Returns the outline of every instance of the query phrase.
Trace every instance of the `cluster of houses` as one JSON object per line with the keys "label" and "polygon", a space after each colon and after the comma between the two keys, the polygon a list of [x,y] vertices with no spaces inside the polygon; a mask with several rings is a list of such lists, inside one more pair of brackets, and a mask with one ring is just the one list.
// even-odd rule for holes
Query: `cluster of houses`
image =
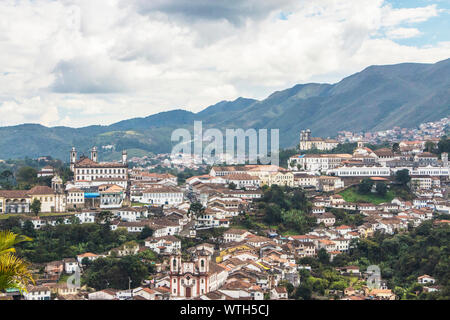
{"label": "cluster of houses", "polygon": [[[372,150],[360,143],[352,154],[309,154],[290,157],[287,169],[272,165],[213,166],[208,174],[190,177],[181,187],[174,175],[153,173],[137,168],[129,169],[125,151],[120,162],[99,162],[96,147],[92,148],[90,159],[82,155],[78,160],[75,148],[70,151],[70,164],[75,178],[64,185],[57,175],[53,176],[52,187],[37,186],[29,190],[0,190],[0,213],[29,213],[34,199],[41,200],[41,212],[60,212],[60,215],[20,215],[21,224],[31,222],[35,230],[49,225],[81,223],[104,223],[104,211],[112,212],[108,220],[112,230],[121,229],[138,234],[150,228],[152,235],[140,244],[127,244],[104,253],[89,252],[45,265],[44,274],[34,287],[30,287],[24,298],[31,300],[66,299],[128,299],[149,300],[172,299],[228,300],[239,299],[289,299],[284,283],[300,284],[299,269],[311,267],[297,264],[298,258],[315,257],[322,248],[334,259],[338,255],[349,251],[355,240],[372,236],[377,231],[392,234],[420,225],[424,221],[432,219],[439,213],[450,213],[446,194],[449,174],[448,156],[444,152],[440,157],[415,149],[393,153],[390,149]],[[312,191],[308,196],[313,205],[310,215],[316,219],[317,227],[307,234],[283,236],[269,230],[266,234],[255,234],[248,230],[232,226],[233,218],[254,210],[254,201],[262,197],[264,186],[280,185],[301,188]],[[88,289],[57,282],[62,275],[82,272],[87,260],[92,261],[101,257],[133,255],[146,250],[151,250],[162,257],[163,262],[156,265],[157,272],[141,286],[127,290],[107,289],[91,293]],[[409,170],[415,199],[408,201],[396,198],[390,202],[380,204],[347,202],[337,192],[368,177],[375,182],[391,183],[393,173],[404,168]],[[363,288],[357,291],[350,287],[338,294],[344,299],[396,299],[391,290],[384,286],[376,289]],[[181,251],[182,237],[195,238],[199,229],[228,228],[213,244],[205,243]],[[307,149],[332,150],[336,141],[312,138],[309,131],[303,131],[300,140]],[[356,226],[339,224],[333,213],[334,209],[343,209],[350,214],[358,212],[364,216],[364,224]],[[344,272],[356,273],[362,279],[367,276],[350,266]],[[192,203],[200,203],[202,208],[192,209]],[[429,290],[439,290],[437,286],[429,286]],[[426,277],[417,281],[428,281]]]}
{"label": "cluster of houses", "polygon": [[[217,244],[203,243],[187,249],[186,253],[181,255],[181,238],[173,236],[154,236],[147,238],[141,246],[135,242],[128,243],[102,254],[87,252],[78,256],[48,263],[44,267],[44,272],[37,281],[37,286],[30,286],[23,297],[28,300],[70,299],[85,300],[164,300],[174,299],[223,300],[262,300],[266,298],[280,300],[289,299],[285,283],[290,283],[295,287],[300,284],[299,272],[302,268],[311,270],[311,266],[298,264],[299,258],[316,256],[319,249],[325,249],[332,259],[337,255],[348,251],[354,238],[370,237],[377,225],[368,222],[360,227],[342,225],[334,228],[335,219],[330,215],[331,220],[326,227],[322,224],[306,235],[282,236],[272,232],[265,236],[257,235],[245,229],[231,228],[224,232]],[[63,274],[72,274],[82,271],[87,262],[108,256],[120,257],[137,254],[146,250],[151,250],[162,256],[161,262],[156,264],[156,273],[138,287],[125,290],[109,288],[97,291],[65,282],[57,282]],[[358,290],[348,286],[344,291],[335,290],[329,293],[343,300],[396,300],[395,294],[386,286],[386,282],[380,279],[380,285],[375,288],[360,285]],[[341,275],[354,277],[366,281],[371,273],[362,271],[356,266],[335,268]],[[428,275],[418,277],[417,282],[423,285],[425,292],[433,292],[441,290],[434,278]]]}
{"label": "cluster of houses", "polygon": [[300,154],[290,157],[288,161],[288,167],[291,171],[308,174],[312,176],[328,175],[342,178],[347,177],[388,177],[396,173],[397,171],[406,169],[411,176],[420,176],[449,177],[450,172],[447,152],[441,154],[441,159],[435,154],[425,152],[421,144],[412,148],[401,148],[395,152],[389,148],[384,148],[373,151],[371,148],[365,147],[363,142],[358,142],[358,147],[354,150],[353,154],[334,154],[318,153]]}
{"label": "cluster of houses", "polygon": [[359,132],[359,133],[347,131],[342,131],[338,132],[337,140],[341,143],[350,142],[356,142],[362,139],[371,143],[375,144],[386,141],[405,143],[407,142],[419,143],[425,144],[425,141],[430,141],[437,144],[442,136],[446,134],[446,130],[450,122],[450,118],[446,117],[437,121],[424,123],[420,124],[418,128],[402,128],[398,126],[388,130],[373,132]]}

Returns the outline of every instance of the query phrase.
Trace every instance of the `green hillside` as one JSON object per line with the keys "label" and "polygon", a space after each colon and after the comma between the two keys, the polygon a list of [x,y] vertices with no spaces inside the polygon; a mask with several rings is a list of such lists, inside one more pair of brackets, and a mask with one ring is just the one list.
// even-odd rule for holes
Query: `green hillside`
{"label": "green hillside", "polygon": [[280,145],[284,148],[297,145],[299,130],[310,127],[314,136],[334,136],[340,130],[362,131],[390,129],[395,126],[408,127],[415,127],[421,123],[440,119],[450,114],[450,58],[435,64],[417,64],[409,63],[386,66],[372,66],[335,84],[319,84],[315,83],[299,85],[273,94],[261,101],[251,99],[239,98],[234,101],[222,101],[198,113],[181,110],[168,111],[143,118],[137,118],[126,120],[107,126],[93,126],[75,129],[66,127],[49,128],[35,124],[27,124],[0,128],[0,159],[10,159],[48,155],[68,161],[68,152],[73,145],[84,154],[94,145],[101,146],[114,145],[116,152],[126,149],[132,149],[135,154],[170,152],[172,145],[170,139],[173,130],[182,127],[192,130],[194,120],[202,120],[204,128],[213,127],[221,129],[230,128],[267,128],[280,129]]}

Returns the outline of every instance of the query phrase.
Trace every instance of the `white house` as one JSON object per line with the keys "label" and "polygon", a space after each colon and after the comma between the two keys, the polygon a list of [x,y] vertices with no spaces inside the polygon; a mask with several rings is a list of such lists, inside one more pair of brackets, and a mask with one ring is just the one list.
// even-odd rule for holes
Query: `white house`
{"label": "white house", "polygon": [[116,296],[117,290],[113,289],[105,289],[103,290],[102,290],[91,293],[88,294],[88,300],[113,300],[118,298]]}
{"label": "white house", "polygon": [[64,262],[64,271],[69,274],[74,273],[78,267],[78,262],[76,259],[72,258],[68,258],[63,260]]}
{"label": "white house", "polygon": [[28,292],[24,292],[23,295],[25,300],[50,300],[51,298],[51,293],[50,288],[44,285],[40,285],[42,286],[29,286],[27,289]]}
{"label": "white house", "polygon": [[275,300],[288,299],[288,295],[287,291],[285,287],[274,287],[270,292],[270,298],[271,300]]}
{"label": "white house", "polygon": [[88,252],[83,254],[77,255],[77,260],[80,265],[82,265],[82,262],[84,258],[87,258],[91,262],[99,258],[100,256],[90,252]]}
{"label": "white house", "polygon": [[162,187],[155,187],[149,188],[143,191],[142,196],[141,202],[144,203],[158,205],[167,205],[172,206],[183,203],[183,192],[179,188],[173,187],[166,187],[160,186]]}
{"label": "white house", "polygon": [[152,237],[145,239],[145,247],[149,248],[150,249],[159,254],[171,254],[181,250],[181,240],[173,236],[168,235],[170,236],[165,236],[156,238]]}
{"label": "white house", "polygon": [[344,166],[329,170],[327,172],[328,175],[333,175],[343,177],[353,177],[351,176],[360,177],[369,177],[373,176],[378,177],[383,177],[383,176],[387,177],[391,175],[390,168],[381,166]]}
{"label": "white house", "polygon": [[433,284],[437,281],[434,278],[428,275],[423,275],[418,277],[418,283],[423,284]]}
{"label": "white house", "polygon": [[251,234],[249,231],[242,229],[229,229],[223,233],[224,241],[225,243],[232,242],[241,242],[245,240],[247,236]]}

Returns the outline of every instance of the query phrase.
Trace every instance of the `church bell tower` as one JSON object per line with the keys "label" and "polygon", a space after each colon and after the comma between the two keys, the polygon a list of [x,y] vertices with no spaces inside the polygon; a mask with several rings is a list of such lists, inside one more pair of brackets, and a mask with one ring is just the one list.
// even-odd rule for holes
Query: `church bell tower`
{"label": "church bell tower", "polygon": [[70,168],[73,173],[74,170],[74,166],[77,160],[77,152],[75,148],[76,147],[72,147],[72,149],[70,153]]}
{"label": "church bell tower", "polygon": [[91,151],[91,160],[95,162],[98,162],[98,152],[96,147],[94,146]]}

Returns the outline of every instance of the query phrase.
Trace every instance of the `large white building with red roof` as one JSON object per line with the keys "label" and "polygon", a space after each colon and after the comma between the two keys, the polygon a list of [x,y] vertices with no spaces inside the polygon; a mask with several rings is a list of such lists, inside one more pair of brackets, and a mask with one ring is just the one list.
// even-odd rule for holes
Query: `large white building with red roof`
{"label": "large white building with red roof", "polygon": [[127,155],[126,151],[123,151],[122,156],[122,162],[98,162],[98,152],[96,147],[91,148],[91,156],[90,158],[82,156],[77,160],[77,152],[75,148],[72,148],[70,155],[70,167],[74,174],[74,184],[78,187],[83,187],[98,186],[104,184],[115,184],[127,189],[128,181],[128,170]]}

